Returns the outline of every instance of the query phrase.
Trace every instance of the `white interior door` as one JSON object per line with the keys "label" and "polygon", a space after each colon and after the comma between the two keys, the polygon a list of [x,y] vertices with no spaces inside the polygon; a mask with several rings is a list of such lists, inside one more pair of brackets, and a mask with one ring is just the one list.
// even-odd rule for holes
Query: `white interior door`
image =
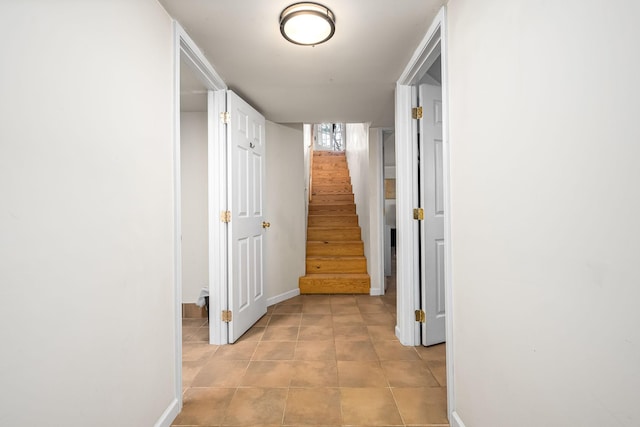
{"label": "white interior door", "polygon": [[423,106],[423,118],[419,120],[420,182],[420,191],[421,205],[424,210],[424,220],[421,225],[421,258],[420,262],[421,276],[421,305],[426,315],[426,321],[421,326],[421,339],[423,345],[432,345],[444,342],[446,338],[445,319],[445,307],[444,268],[445,264],[444,215],[443,155],[442,102],[442,91],[440,86],[421,84],[418,89],[419,105]]}
{"label": "white interior door", "polygon": [[230,120],[227,126],[228,166],[229,205],[231,213],[231,220],[229,224],[229,283],[228,287],[229,307],[232,313],[232,319],[229,323],[229,343],[234,342],[266,313],[266,304],[263,257],[265,228],[263,230],[264,212],[265,155],[265,118],[254,109],[231,91],[227,91],[227,110],[230,114]]}

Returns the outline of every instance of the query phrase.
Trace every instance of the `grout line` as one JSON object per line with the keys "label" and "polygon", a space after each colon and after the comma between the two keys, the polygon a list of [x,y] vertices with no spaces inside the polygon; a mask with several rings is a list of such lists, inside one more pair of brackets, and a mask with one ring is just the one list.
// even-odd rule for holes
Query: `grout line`
{"label": "grout line", "polygon": [[[330,340],[333,344],[333,355],[336,368],[336,374],[337,386],[307,386],[293,387],[292,382],[296,373],[291,374],[288,381],[288,385],[284,387],[270,387],[268,388],[286,389],[286,395],[283,407],[282,416],[280,426],[289,426],[285,422],[286,412],[290,402],[288,400],[293,389],[315,389],[319,388],[334,389],[338,390],[340,402],[340,408],[341,426],[348,426],[344,421],[344,405],[342,393],[343,389],[351,387],[340,387],[339,373],[337,369],[338,361],[336,345],[336,341],[335,332]],[[370,343],[376,356],[375,364],[382,372],[385,378],[386,386],[381,388],[389,390],[391,394],[392,398],[402,422],[401,426],[407,426],[406,421],[399,409],[398,400],[393,392],[394,388],[391,386],[389,377],[383,369],[383,362],[378,355],[374,343],[384,341],[393,341],[397,342],[397,339],[381,340],[374,341],[370,326],[376,326],[373,330],[378,330],[380,326],[390,326],[385,324],[382,325],[372,324],[363,320],[356,325],[364,325],[367,332],[367,340],[363,341]],[[325,329],[333,329],[336,325],[334,322],[336,316],[356,314],[362,317],[361,307],[367,305],[364,299],[355,298],[347,304],[352,305],[358,308],[357,313],[333,313],[333,307],[343,304],[329,304],[331,313],[305,313],[311,315],[331,316],[330,321],[330,325],[318,325]],[[301,362],[308,362],[307,358],[296,360],[296,352],[300,344],[302,321],[306,314],[301,312],[299,313],[278,313],[282,315],[298,315],[297,332],[294,340],[288,340],[295,342],[293,355],[291,359],[283,360],[276,360],[284,362],[287,361],[291,363],[291,369],[297,369],[297,365]],[[268,319],[265,325],[261,326],[263,333],[257,338],[255,347],[242,373],[239,382],[245,376],[252,362],[258,362],[254,359],[259,346],[264,342],[271,342],[264,340],[266,331],[269,326],[277,306],[272,311],[267,313]],[[235,387],[222,387],[230,389],[233,388],[233,393],[225,408],[222,419],[222,423],[226,422],[228,415],[228,411],[232,401],[235,399],[240,388],[256,388],[256,386],[245,386],[239,385]],[[394,307],[382,300],[382,304],[386,307],[384,312],[366,312],[373,315],[388,314],[395,318],[395,313],[391,311]],[[437,381],[430,364],[424,359],[415,347],[414,350],[419,360],[426,364],[429,372]],[[221,347],[216,345],[216,349],[206,356],[205,364],[209,362]],[[200,388],[212,388],[210,387],[195,387],[187,386],[183,391],[183,395],[190,390]],[[449,424],[429,424],[429,426],[438,427],[445,427]],[[348,336],[343,341],[352,341]],[[286,327],[296,326],[294,325],[280,325]],[[190,341],[193,343],[203,343],[200,341]],[[349,323],[341,323],[338,325],[349,325]],[[204,324],[197,328],[205,327],[208,325]],[[387,297],[390,297],[390,292],[387,292]],[[311,340],[312,343],[321,340]],[[363,387],[368,389],[377,387]],[[371,297],[380,299],[384,297]],[[314,301],[309,297],[309,302]],[[239,359],[228,359],[231,360],[241,360]]]}

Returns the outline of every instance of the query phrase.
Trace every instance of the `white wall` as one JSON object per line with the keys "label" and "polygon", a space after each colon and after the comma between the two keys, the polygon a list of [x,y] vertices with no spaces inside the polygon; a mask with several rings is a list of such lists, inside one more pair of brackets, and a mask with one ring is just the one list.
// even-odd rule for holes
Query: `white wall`
{"label": "white wall", "polygon": [[[395,132],[391,131],[385,131],[383,135],[384,162],[384,166],[388,166],[395,167]],[[385,177],[390,178],[395,178],[395,170],[393,176]]]}
{"label": "white wall", "polygon": [[305,174],[304,180],[305,184],[305,231],[308,212],[310,182],[311,164],[311,148],[313,143],[312,134],[313,125],[307,124],[303,124],[303,147],[304,165],[304,169],[303,173]]}
{"label": "white wall", "polygon": [[208,254],[208,198],[207,117],[205,112],[181,112],[180,122],[181,142],[181,199],[182,209],[181,213],[182,225],[182,303],[196,303],[203,286],[208,286],[209,277]]}
{"label": "white wall", "polygon": [[272,224],[265,234],[265,268],[268,304],[273,304],[299,294],[298,279],[305,271],[305,252],[306,238],[304,148],[302,127],[290,127],[266,121],[266,181],[266,220]]}
{"label": "white wall", "polygon": [[[395,132],[385,132],[383,145],[384,155],[384,179],[395,179],[396,175],[395,164]],[[395,199],[385,199],[384,202],[385,215],[384,216],[385,224],[394,229],[396,225],[396,203]]]}
{"label": "white wall", "polygon": [[371,128],[369,131],[369,169],[368,178],[369,200],[369,224],[370,254],[367,260],[370,273],[371,283],[371,295],[384,295],[384,201],[383,158],[383,129]]}
{"label": "white wall", "polygon": [[[395,197],[391,199],[384,199],[383,203],[384,213],[383,217],[384,225],[384,276],[391,276],[392,272],[391,233],[391,229],[395,229],[396,225],[396,200]],[[395,179],[396,175],[395,144],[395,132],[386,130],[383,134],[383,175],[384,179]]]}
{"label": "white wall", "polygon": [[152,426],[174,400],[175,339],[172,102],[172,22],[156,1],[43,1],[0,2],[0,37],[5,40],[0,71],[0,195],[0,331],[1,425],[130,426]]}
{"label": "white wall", "polygon": [[356,206],[361,233],[364,246],[365,257],[367,258],[367,267],[369,275],[371,275],[370,255],[371,251],[370,232],[369,169],[369,124],[361,123],[350,123],[346,125],[346,154]]}
{"label": "white wall", "polygon": [[466,426],[640,426],[638,395],[640,388],[640,271],[637,258],[640,253],[640,166],[640,125],[640,57],[638,53],[640,2],[613,0],[542,2],[519,0],[449,1],[450,133],[452,166],[452,227],[456,408]]}

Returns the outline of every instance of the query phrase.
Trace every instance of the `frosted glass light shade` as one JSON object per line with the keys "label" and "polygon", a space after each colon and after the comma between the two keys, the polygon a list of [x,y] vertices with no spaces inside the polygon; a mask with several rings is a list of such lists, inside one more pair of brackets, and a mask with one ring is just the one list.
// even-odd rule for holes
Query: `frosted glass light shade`
{"label": "frosted glass light shade", "polygon": [[335,17],[331,10],[324,6],[316,3],[305,2],[294,4],[284,9],[280,16],[280,30],[285,39],[295,44],[311,46],[322,43],[330,39],[333,35],[335,31]]}

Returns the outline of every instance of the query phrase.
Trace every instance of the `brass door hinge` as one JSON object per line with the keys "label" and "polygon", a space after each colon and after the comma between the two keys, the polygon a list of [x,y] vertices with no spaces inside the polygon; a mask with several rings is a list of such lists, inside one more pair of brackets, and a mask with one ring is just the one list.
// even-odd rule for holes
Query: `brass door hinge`
{"label": "brass door hinge", "polygon": [[222,321],[228,323],[232,321],[232,311],[230,310],[223,310],[222,313]]}
{"label": "brass door hinge", "polygon": [[231,220],[231,212],[227,210],[228,211],[222,211],[220,215],[220,218],[221,222],[225,223],[229,223]]}
{"label": "brass door hinge", "polygon": [[419,106],[420,107],[416,107],[412,108],[412,118],[415,119],[422,119],[423,117],[423,107]]}
{"label": "brass door hinge", "polygon": [[416,322],[425,323],[426,319],[426,313],[422,310],[415,310],[415,320]]}
{"label": "brass door hinge", "polygon": [[230,123],[230,113],[228,112],[221,112],[220,115],[220,119],[223,124],[227,124]]}
{"label": "brass door hinge", "polygon": [[416,208],[414,209],[413,210],[413,219],[416,220],[424,220],[424,209],[422,208]]}

